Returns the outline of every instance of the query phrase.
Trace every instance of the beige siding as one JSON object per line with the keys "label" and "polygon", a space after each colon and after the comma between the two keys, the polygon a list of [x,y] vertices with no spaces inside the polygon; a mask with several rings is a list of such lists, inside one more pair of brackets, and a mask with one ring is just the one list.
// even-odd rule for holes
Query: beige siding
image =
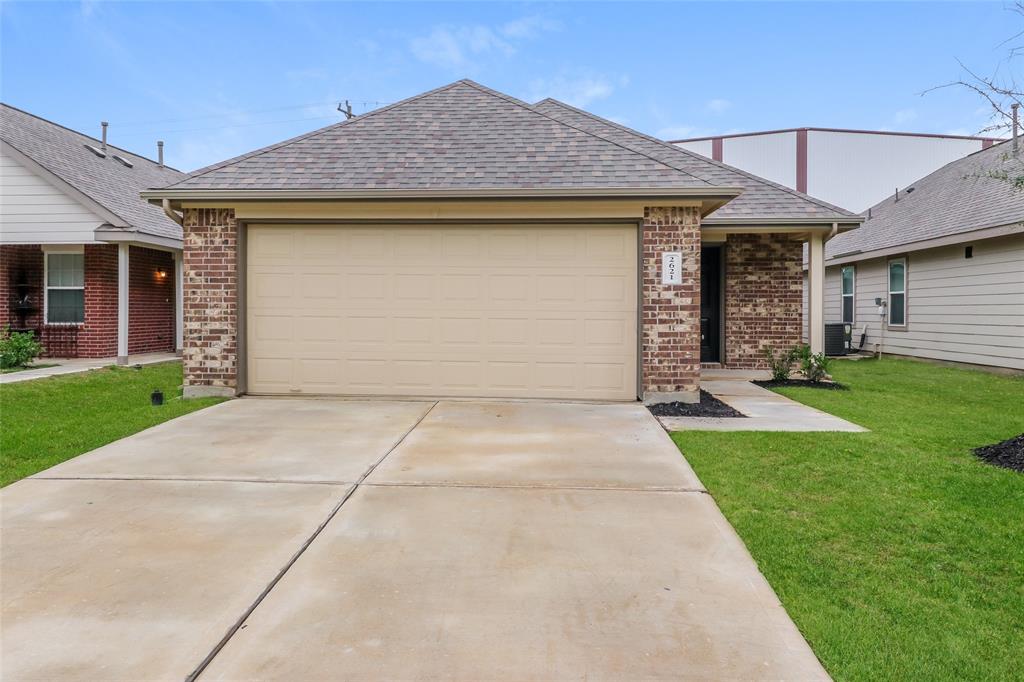
{"label": "beige siding", "polygon": [[[886,258],[872,259],[856,263],[856,313],[854,339],[856,345],[864,324],[868,326],[867,350],[873,350],[876,343],[882,343],[882,352],[1024,370],[1024,234],[973,242],[973,259],[964,258],[964,244],[908,253],[907,322],[906,330],[882,329],[874,299],[886,296]],[[840,317],[839,287],[826,286],[827,319]],[[838,282],[840,266],[828,267],[828,280]]]}
{"label": "beige siding", "polygon": [[94,230],[104,222],[75,199],[69,196],[0,150],[0,241],[5,244],[90,243],[95,242]]}

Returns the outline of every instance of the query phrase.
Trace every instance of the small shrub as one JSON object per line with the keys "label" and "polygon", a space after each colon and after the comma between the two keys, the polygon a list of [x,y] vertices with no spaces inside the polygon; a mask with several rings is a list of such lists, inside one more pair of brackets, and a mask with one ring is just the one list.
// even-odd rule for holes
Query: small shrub
{"label": "small shrub", "polygon": [[798,357],[800,361],[801,371],[807,380],[813,383],[817,383],[829,377],[829,368],[832,362],[832,358],[830,358],[823,353],[812,354],[809,346],[805,345],[798,349]]}
{"label": "small shrub", "polygon": [[776,354],[776,350],[770,345],[763,347],[763,352],[769,364],[773,381],[785,381],[789,379],[792,371],[792,366],[797,357],[798,348],[794,348],[787,352]]}
{"label": "small shrub", "polygon": [[42,351],[42,346],[35,339],[33,334],[27,332],[21,333],[17,332],[11,333],[6,326],[0,333],[0,368],[5,369],[25,366],[38,357]]}

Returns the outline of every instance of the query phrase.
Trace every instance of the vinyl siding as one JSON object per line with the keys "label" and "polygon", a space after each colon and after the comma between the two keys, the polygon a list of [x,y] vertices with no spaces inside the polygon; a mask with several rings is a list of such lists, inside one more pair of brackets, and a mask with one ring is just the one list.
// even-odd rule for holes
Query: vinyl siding
{"label": "vinyl siding", "polygon": [[[854,339],[856,345],[865,324],[869,327],[865,350],[873,350],[876,343],[882,343],[882,352],[1024,370],[1024,233],[1011,236],[973,242],[973,259],[964,259],[964,247],[969,243],[908,253],[907,275],[907,325],[905,329],[882,328],[874,301],[876,297],[886,298],[886,257],[856,262],[856,311]],[[841,316],[839,280],[841,266],[830,266],[826,276],[826,321],[839,320]]]}
{"label": "vinyl siding", "polygon": [[7,244],[95,243],[94,230],[105,221],[92,213],[75,199],[61,191],[7,154],[0,150],[0,242]]}

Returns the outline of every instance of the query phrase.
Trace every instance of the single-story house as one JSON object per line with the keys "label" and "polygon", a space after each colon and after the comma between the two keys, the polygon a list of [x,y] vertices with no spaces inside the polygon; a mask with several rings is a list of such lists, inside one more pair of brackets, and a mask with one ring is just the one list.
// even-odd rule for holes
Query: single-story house
{"label": "single-story house", "polygon": [[824,244],[830,237],[859,225],[861,217],[553,100],[531,105],[465,79],[329,127],[202,169],[176,182],[144,191],[141,196],[182,217],[184,228],[184,356],[186,394],[411,395],[666,401],[696,401],[702,366],[763,367],[762,345],[788,346],[801,340],[802,244],[809,243],[817,308],[811,308],[811,346],[823,346]]}
{"label": "single-story house", "polygon": [[1012,142],[1003,142],[951,163],[922,178],[869,209],[863,227],[829,241],[826,250],[826,321],[852,323],[854,347],[859,345],[862,330],[867,332],[864,350],[981,365],[1024,370],[1024,188],[1015,186],[1012,178],[1024,176],[1024,148],[1014,153]]}
{"label": "single-story house", "polygon": [[173,351],[180,346],[179,305],[175,302],[180,288],[181,228],[159,208],[138,197],[143,188],[172,183],[184,177],[181,172],[7,105],[0,105],[0,327],[35,333],[49,357],[117,358],[123,363],[129,354]]}

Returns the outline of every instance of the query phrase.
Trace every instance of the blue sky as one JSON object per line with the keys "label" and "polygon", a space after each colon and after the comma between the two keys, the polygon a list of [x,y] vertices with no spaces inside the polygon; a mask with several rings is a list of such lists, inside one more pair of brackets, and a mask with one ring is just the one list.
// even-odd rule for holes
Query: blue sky
{"label": "blue sky", "polygon": [[997,67],[1006,50],[998,44],[1017,30],[1003,3],[581,3],[294,3],[290,2],[66,3],[0,2],[0,96],[5,102],[82,131],[98,135],[100,119],[111,121],[110,142],[153,157],[157,138],[167,140],[167,162],[187,171],[339,120],[336,102],[349,98],[358,113],[466,77],[532,102],[551,95],[648,133],[671,138],[784,127],[821,126],[973,134],[985,124],[986,111],[977,97],[952,88],[921,96],[923,90],[961,76],[956,59],[985,74]]}

